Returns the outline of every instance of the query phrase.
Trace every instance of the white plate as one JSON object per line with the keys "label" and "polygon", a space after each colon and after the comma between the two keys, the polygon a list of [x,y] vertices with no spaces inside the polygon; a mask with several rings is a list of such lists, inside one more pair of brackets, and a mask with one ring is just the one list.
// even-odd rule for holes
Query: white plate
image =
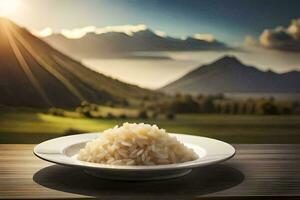
{"label": "white plate", "polygon": [[48,140],[37,145],[34,149],[34,154],[41,159],[58,164],[81,168],[89,174],[102,178],[124,180],[154,180],[172,178],[182,176],[190,172],[193,168],[205,166],[221,162],[233,157],[235,150],[231,145],[221,141],[209,138],[189,135],[171,133],[171,135],[176,136],[178,140],[182,142],[187,146],[193,149],[198,155],[200,157],[196,160],[188,162],[176,164],[149,166],[119,166],[115,165],[99,164],[81,161],[76,159],[78,151],[85,146],[86,142],[90,141],[98,137],[100,133],[88,133],[84,134],[66,136]]}

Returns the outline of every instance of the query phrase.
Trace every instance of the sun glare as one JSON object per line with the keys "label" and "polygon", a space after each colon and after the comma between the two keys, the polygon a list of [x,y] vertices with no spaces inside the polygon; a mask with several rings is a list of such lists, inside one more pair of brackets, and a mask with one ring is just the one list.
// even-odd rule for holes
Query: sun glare
{"label": "sun glare", "polygon": [[0,16],[8,16],[14,13],[17,9],[21,3],[21,0],[0,0]]}

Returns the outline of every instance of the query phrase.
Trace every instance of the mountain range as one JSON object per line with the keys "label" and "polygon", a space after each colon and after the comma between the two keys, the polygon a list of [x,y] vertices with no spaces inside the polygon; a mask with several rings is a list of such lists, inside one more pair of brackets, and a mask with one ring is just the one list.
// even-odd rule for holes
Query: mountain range
{"label": "mountain range", "polygon": [[204,93],[208,93],[212,94],[219,93],[300,93],[300,71],[292,71],[280,74],[272,71],[262,71],[254,67],[245,65],[235,57],[231,56],[226,56],[214,62],[206,65],[203,65],[188,73],[177,80],[161,88],[160,90],[169,93],[189,93],[193,94]]}
{"label": "mountain range", "polygon": [[[107,102],[121,102],[125,100],[138,102],[146,96],[148,97],[161,95],[160,92],[173,93],[189,93],[193,94],[206,93],[248,93],[252,92],[259,93],[300,93],[300,72],[294,71],[280,74],[270,71],[262,71],[254,67],[246,65],[233,56],[226,56],[212,63],[198,67],[177,80],[163,87],[157,91],[153,91],[145,89],[116,80],[93,71],[75,60],[57,50],[41,39],[33,35],[25,29],[4,18],[0,18],[0,105],[47,108],[52,107],[70,108],[79,105],[81,101],[86,101],[99,104]],[[130,37],[119,33],[107,34],[107,37],[117,34],[121,38],[126,37]],[[133,43],[131,49],[137,48],[145,48],[142,43],[139,47]],[[154,49],[159,47],[149,45],[147,49]],[[153,33],[149,32],[149,38],[153,37]],[[148,44],[149,40],[145,39],[144,44]],[[138,32],[136,37],[137,39],[139,34],[145,35]],[[142,36],[139,40],[143,43]],[[115,40],[111,39],[112,45]],[[131,45],[128,43],[126,49]],[[85,44],[85,49],[89,46]],[[100,48],[105,50],[105,46]]]}
{"label": "mountain range", "polygon": [[230,49],[227,45],[216,40],[210,41],[202,40],[192,37],[188,37],[185,39],[181,39],[168,36],[163,37],[158,35],[150,29],[146,29],[135,32],[131,35],[129,35],[123,32],[108,32],[99,34],[92,32],[87,33],[83,37],[75,39],[70,39],[59,33],[53,34],[43,38],[43,39],[54,47],[67,54],[80,59],[87,58],[117,57],[126,55],[132,52],[143,51],[183,51],[206,50],[223,50]]}
{"label": "mountain range", "polygon": [[67,56],[58,51],[42,40],[36,37],[24,28],[20,27],[9,20],[5,18],[0,18],[0,89],[1,93],[0,98],[0,105],[36,107],[44,108],[51,107],[74,107],[84,101],[95,103],[101,103],[109,101],[115,102],[133,99],[140,99],[147,95],[156,95],[156,92],[140,88],[136,86],[124,83],[93,71]]}

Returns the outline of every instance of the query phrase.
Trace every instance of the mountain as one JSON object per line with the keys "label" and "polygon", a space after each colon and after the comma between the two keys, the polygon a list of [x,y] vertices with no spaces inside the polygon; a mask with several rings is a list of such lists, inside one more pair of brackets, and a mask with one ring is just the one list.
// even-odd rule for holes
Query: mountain
{"label": "mountain", "polygon": [[230,49],[225,44],[215,40],[211,41],[201,40],[190,37],[185,39],[181,39],[170,37],[162,37],[156,34],[151,29],[147,29],[132,33],[132,36],[122,32],[109,32],[98,34],[91,32],[88,33],[82,37],[77,39],[71,39],[67,38],[61,34],[53,34],[43,39],[54,47],[69,55],[71,54],[77,58],[98,58],[112,56],[122,56],[123,54],[127,54],[131,52],[142,51],[175,51],[198,50],[221,50]]}
{"label": "mountain", "polygon": [[183,93],[194,93],[192,94],[201,93],[248,93],[252,92],[261,93],[300,93],[300,72],[296,71],[280,74],[270,71],[261,71],[254,67],[245,65],[236,58],[231,56],[226,56],[210,64],[201,66],[192,71],[175,81],[161,88],[160,90],[170,93],[182,92]]}
{"label": "mountain", "polygon": [[86,101],[96,103],[101,103],[109,101],[115,102],[132,99],[138,99],[146,96],[156,95],[157,93],[118,81],[93,71],[84,66],[80,63],[61,53],[42,40],[34,36],[25,29],[18,26],[9,20],[4,18],[0,18],[0,89],[1,93],[0,98],[0,105],[38,107],[42,108],[53,107],[72,107],[76,106],[82,101]]}

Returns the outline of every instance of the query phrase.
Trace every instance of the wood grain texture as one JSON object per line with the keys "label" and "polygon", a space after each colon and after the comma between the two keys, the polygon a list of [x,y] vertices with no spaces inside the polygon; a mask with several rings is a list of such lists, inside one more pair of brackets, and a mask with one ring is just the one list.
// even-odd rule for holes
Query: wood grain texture
{"label": "wood grain texture", "polygon": [[246,144],[234,145],[238,151],[234,158],[221,164],[206,167],[193,170],[193,172],[181,178],[161,181],[136,182],[112,181],[99,179],[85,174],[84,172],[78,169],[54,165],[41,160],[34,156],[32,152],[34,145],[26,145],[0,144],[0,198],[62,198],[60,199],[73,198],[100,197],[103,199],[188,199],[202,197],[209,199],[215,198],[220,199],[237,196],[242,197],[257,196],[300,196],[300,145],[258,145],[254,144],[248,145]]}

